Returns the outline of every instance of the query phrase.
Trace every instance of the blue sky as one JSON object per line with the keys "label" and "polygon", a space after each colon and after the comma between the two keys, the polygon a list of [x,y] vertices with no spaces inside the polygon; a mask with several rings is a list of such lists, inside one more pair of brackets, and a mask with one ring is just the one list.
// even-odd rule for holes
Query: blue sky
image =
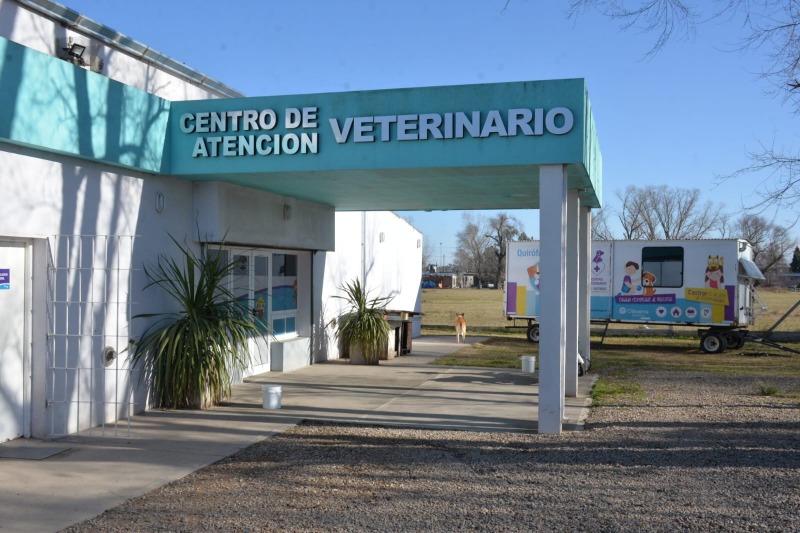
{"label": "blue sky", "polygon": [[[705,198],[738,213],[742,204],[754,201],[753,190],[761,180],[751,175],[716,185],[715,175],[728,174],[748,165],[747,150],[757,150],[760,142],[789,147],[798,143],[794,114],[758,75],[765,69],[764,56],[756,52],[735,52],[741,33],[739,24],[723,19],[701,25],[693,38],[673,42],[651,60],[644,58],[656,36],[633,31],[621,32],[616,22],[591,12],[570,20],[565,13],[567,2],[519,0],[485,0],[323,1],[234,0],[224,3],[199,0],[63,0],[70,7],[251,96],[257,96],[585,77],[594,110],[604,163],[604,198],[615,205],[615,192],[629,185],[662,185],[700,189]],[[461,227],[461,212],[405,213],[430,243],[434,258],[450,261],[455,250],[455,235]],[[513,211],[529,235],[538,236],[538,210]],[[794,218],[792,213],[777,213],[777,223]]]}

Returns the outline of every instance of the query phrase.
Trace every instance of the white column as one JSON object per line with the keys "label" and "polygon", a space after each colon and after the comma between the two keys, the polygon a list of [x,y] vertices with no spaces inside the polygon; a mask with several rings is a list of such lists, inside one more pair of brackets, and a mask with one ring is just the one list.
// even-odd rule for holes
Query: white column
{"label": "white column", "polygon": [[580,271],[579,276],[580,280],[579,301],[579,320],[578,343],[579,352],[587,365],[591,359],[590,342],[591,296],[591,262],[592,257],[591,242],[592,213],[590,207],[580,207],[579,212],[579,263]]}
{"label": "white column", "polygon": [[569,190],[567,200],[567,244],[566,263],[566,350],[565,373],[565,397],[577,397],[578,383],[578,343],[579,321],[579,290],[580,280],[579,276],[581,259],[579,251],[579,218],[580,200],[578,191]]}
{"label": "white column", "polygon": [[565,282],[567,191],[566,168],[562,165],[544,165],[540,167],[539,184],[540,210],[540,308],[547,311],[540,313],[538,433],[561,434],[564,409],[564,379],[563,370],[565,358]]}

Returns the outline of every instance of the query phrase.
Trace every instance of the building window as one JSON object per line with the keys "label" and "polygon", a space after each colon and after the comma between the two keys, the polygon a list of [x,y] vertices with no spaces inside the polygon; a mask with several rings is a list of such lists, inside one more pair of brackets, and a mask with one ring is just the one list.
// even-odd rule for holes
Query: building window
{"label": "building window", "polygon": [[[297,294],[298,286],[297,269],[298,255],[259,249],[235,249],[221,250],[226,262],[230,256],[234,263],[229,280],[229,287],[236,298],[254,314],[263,324],[264,334],[269,330],[277,337],[297,336]],[[208,254],[221,253],[212,248]]]}
{"label": "building window", "polygon": [[272,255],[271,308],[274,314],[272,319],[273,331],[276,336],[296,332],[297,300],[297,254],[276,253]]}
{"label": "building window", "polygon": [[678,288],[683,287],[684,248],[677,246],[669,246],[667,247],[644,247],[642,250],[642,277],[647,272],[655,277],[653,287]]}

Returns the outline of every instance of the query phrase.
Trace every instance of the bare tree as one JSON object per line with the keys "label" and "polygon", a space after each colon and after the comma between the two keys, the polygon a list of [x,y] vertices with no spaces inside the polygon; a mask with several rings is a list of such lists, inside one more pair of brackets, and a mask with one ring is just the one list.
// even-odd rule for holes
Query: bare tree
{"label": "bare tree", "polygon": [[425,270],[431,265],[433,253],[430,243],[427,239],[423,237],[422,256],[422,269]]}
{"label": "bare tree", "polygon": [[774,276],[770,276],[771,272],[785,266],[787,254],[797,244],[789,235],[788,229],[774,224],[759,215],[746,214],[739,219],[736,224],[738,232],[738,237],[748,240],[753,246],[753,259],[767,278],[774,282]]}
{"label": "bare tree", "polygon": [[617,191],[617,197],[621,204],[617,216],[623,232],[622,238],[626,240],[657,239],[652,213],[652,200],[649,196],[647,189],[634,186],[628,186],[623,193]]}
{"label": "bare tree", "polygon": [[[658,53],[671,39],[692,37],[699,25],[729,21],[736,27],[744,27],[745,34],[743,38],[736,36],[739,40],[738,51],[757,50],[765,56],[767,65],[761,76],[771,85],[776,96],[789,103],[796,113],[800,113],[800,10],[796,0],[717,0],[713,3],[687,0],[640,0],[627,4],[635,7],[627,8],[621,0],[571,0],[568,15],[575,17],[592,8],[620,23],[623,30],[633,30],[656,34],[655,42],[646,55],[651,56]],[[745,173],[768,171],[769,176],[758,193],[760,200],[747,208],[762,211],[769,208],[794,207],[800,200],[800,152],[790,149],[779,149],[762,144],[760,150],[749,153],[751,165],[732,174],[717,176],[720,182]],[[711,13],[704,13],[701,8],[711,9]]]}
{"label": "bare tree", "polygon": [[622,204],[617,216],[623,229],[623,238],[634,240],[640,239],[649,240],[663,239],[675,240],[699,239],[720,236],[726,216],[722,208],[707,201],[702,203],[700,191],[696,189],[685,189],[662,186],[637,187],[629,185],[623,193],[616,193]]}
{"label": "bare tree", "polygon": [[455,255],[457,265],[459,270],[465,272],[474,272],[478,279],[482,281],[485,276],[486,268],[486,257],[485,253],[489,243],[485,220],[480,217],[474,216],[469,213],[463,213],[462,217],[464,224],[463,229],[457,233],[456,237],[458,245],[458,249]]}
{"label": "bare tree", "polygon": [[661,186],[650,190],[656,207],[655,214],[661,234],[666,240],[697,239],[707,238],[717,235],[720,223],[721,208],[717,208],[710,202],[701,202],[699,189],[683,189]]}
{"label": "bare tree", "polygon": [[519,236],[522,229],[522,223],[515,217],[504,212],[500,212],[495,216],[489,219],[487,237],[494,256],[494,260],[495,268],[493,274],[497,288],[503,286],[505,275],[505,261],[507,244],[515,239]]}
{"label": "bare tree", "polygon": [[[751,165],[728,175],[719,175],[716,179],[720,182],[742,175],[766,172],[768,176],[752,189],[760,199],[747,208],[760,213],[771,208],[793,208],[800,200],[800,152],[794,152],[784,149],[777,150],[772,146],[761,145],[761,150],[748,153]],[[797,214],[793,223],[796,223],[800,214]]]}
{"label": "bare tree", "polygon": [[655,55],[671,40],[675,38],[688,38],[696,32],[696,24],[699,14],[695,9],[691,2],[679,0],[642,0],[638,6],[628,10],[620,0],[571,0],[568,12],[569,17],[576,17],[590,9],[595,9],[604,15],[619,22],[622,30],[634,30],[647,33],[656,33],[657,37],[652,47],[647,53],[648,57]]}
{"label": "bare tree", "polygon": [[601,208],[593,210],[592,215],[592,240],[613,240],[614,236],[609,224],[609,220],[608,219],[611,214],[611,207],[607,204]]}
{"label": "bare tree", "polygon": [[719,215],[718,230],[719,238],[723,239],[732,238],[738,238],[737,230],[734,223],[732,214],[728,212],[720,212]]}

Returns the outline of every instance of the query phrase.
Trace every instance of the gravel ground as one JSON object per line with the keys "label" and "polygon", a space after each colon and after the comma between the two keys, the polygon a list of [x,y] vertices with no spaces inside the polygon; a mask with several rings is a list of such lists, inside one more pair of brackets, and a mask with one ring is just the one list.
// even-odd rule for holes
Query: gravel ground
{"label": "gravel ground", "polygon": [[[255,445],[231,457],[70,528],[65,531],[515,531],[800,531],[800,399],[755,395],[758,378],[648,371],[631,376],[645,391],[645,399],[620,400],[592,411],[585,431],[556,436],[438,431],[338,425],[306,424]],[[766,380],[781,390],[800,394],[800,377]]]}

